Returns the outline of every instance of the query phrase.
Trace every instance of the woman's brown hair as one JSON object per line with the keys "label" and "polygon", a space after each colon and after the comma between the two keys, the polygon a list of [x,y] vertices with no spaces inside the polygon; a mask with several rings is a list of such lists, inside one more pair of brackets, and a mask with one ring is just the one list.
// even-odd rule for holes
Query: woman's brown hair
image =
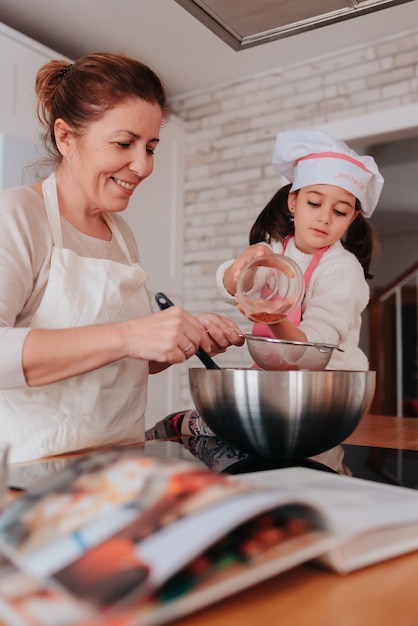
{"label": "woman's brown hair", "polygon": [[164,121],[168,119],[170,112],[166,92],[161,80],[148,66],[135,59],[125,55],[101,52],[87,55],[71,64],[64,60],[53,60],[44,65],[37,73],[35,86],[37,99],[36,105],[38,118],[45,131],[44,143],[50,157],[59,162],[61,158],[55,142],[54,126],[56,119],[61,118],[71,126],[75,132],[82,134],[89,125],[100,118],[105,111],[126,100],[135,97],[160,106]]}

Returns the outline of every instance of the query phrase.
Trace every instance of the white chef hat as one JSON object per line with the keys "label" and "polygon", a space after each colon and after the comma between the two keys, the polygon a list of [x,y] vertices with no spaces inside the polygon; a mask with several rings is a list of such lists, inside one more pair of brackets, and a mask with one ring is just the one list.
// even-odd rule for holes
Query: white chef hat
{"label": "white chef hat", "polygon": [[376,207],[384,181],[375,161],[372,156],[360,156],[342,141],[337,141],[328,136],[325,132],[314,129],[304,129],[280,132],[277,136],[272,162],[278,172],[292,183],[291,191],[296,191],[304,187],[317,184],[328,184],[338,186],[352,193],[360,201],[365,216],[370,217]]}

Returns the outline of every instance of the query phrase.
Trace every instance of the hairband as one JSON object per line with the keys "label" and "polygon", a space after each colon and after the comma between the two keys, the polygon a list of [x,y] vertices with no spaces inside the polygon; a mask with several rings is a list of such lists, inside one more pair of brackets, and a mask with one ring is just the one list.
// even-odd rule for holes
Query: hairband
{"label": "hairband", "polygon": [[73,65],[74,64],[69,64],[60,71],[60,79],[63,79],[67,74]]}

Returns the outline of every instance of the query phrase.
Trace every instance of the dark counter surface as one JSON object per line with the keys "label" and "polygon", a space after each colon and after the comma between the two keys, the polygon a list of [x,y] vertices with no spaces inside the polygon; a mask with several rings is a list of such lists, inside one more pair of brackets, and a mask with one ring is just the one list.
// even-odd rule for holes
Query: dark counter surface
{"label": "dark counter surface", "polygon": [[[344,464],[353,476],[376,481],[402,485],[414,489],[418,488],[418,420],[413,418],[401,418],[388,416],[366,415],[352,435],[343,444],[344,454]],[[218,437],[197,436],[187,437],[170,437],[166,435],[137,445],[147,454],[185,459],[207,466],[211,471],[236,474],[286,467],[297,465],[330,472],[335,471],[324,464],[311,459],[297,459],[291,462],[275,461],[255,457],[240,451]],[[12,465],[9,469],[9,486],[14,489],[27,489],[39,480],[59,471],[73,460],[74,456],[68,455],[25,464]]]}

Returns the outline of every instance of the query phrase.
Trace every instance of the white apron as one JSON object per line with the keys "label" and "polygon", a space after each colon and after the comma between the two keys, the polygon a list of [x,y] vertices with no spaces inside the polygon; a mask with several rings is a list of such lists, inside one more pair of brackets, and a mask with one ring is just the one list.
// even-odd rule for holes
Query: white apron
{"label": "white apron", "polygon": [[[0,437],[11,443],[10,462],[25,461],[45,456],[109,444],[144,440],[144,423],[149,365],[147,361],[126,358],[90,372],[42,387],[0,390]],[[131,263],[127,265],[106,259],[82,258],[63,246],[55,173],[42,182],[44,201],[54,244],[51,257],[49,278],[43,298],[31,321],[31,328],[67,328],[106,322],[124,321],[151,314],[151,307],[145,283],[147,276],[138,264],[134,264],[119,229],[109,215],[104,216],[115,238]]]}

